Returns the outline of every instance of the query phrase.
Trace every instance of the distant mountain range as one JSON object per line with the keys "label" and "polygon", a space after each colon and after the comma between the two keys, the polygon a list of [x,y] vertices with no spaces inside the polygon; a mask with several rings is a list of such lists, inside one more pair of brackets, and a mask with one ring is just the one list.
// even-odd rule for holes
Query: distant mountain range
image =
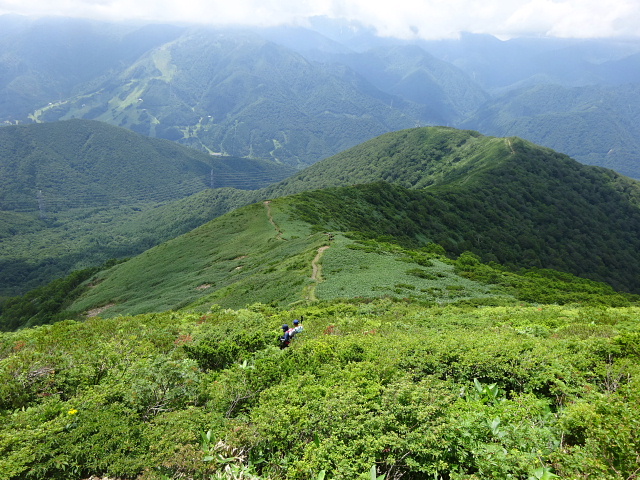
{"label": "distant mountain range", "polygon": [[640,178],[638,134],[638,85],[640,81],[640,41],[614,40],[515,39],[503,42],[491,36],[466,34],[455,40],[409,42],[375,36],[371,30],[357,25],[344,26],[324,18],[312,19],[308,28],[285,27],[253,30],[191,28],[167,25],[133,26],[67,19],[32,19],[7,15],[0,18],[0,122],[45,122],[73,118],[96,119],[154,137],[169,139],[211,153],[273,160],[299,169],[383,133],[420,125],[443,125],[466,128],[497,136],[516,135],[562,152],[586,164],[606,166],[634,178]]}

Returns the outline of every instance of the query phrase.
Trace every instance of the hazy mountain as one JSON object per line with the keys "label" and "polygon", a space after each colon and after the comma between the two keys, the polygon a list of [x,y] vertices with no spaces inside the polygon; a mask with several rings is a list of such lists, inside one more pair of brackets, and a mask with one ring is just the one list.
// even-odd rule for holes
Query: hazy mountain
{"label": "hazy mountain", "polygon": [[0,16],[0,121],[25,121],[29,115],[39,108],[64,101],[75,94],[82,85],[98,81],[115,70],[125,68],[148,50],[172,40],[178,36],[183,28],[171,26],[131,26],[76,19],[58,18],[46,18],[34,20],[16,16]]}
{"label": "hazy mountain", "polygon": [[465,33],[455,40],[426,41],[418,42],[420,46],[438,58],[457,66],[492,94],[525,85],[553,84],[571,87],[584,85],[637,83],[640,79],[637,56],[640,51],[640,42],[635,39],[587,39],[533,38],[515,38],[504,41],[490,35]]}
{"label": "hazy mountain", "polygon": [[166,138],[212,152],[271,159],[296,166],[303,166],[384,132],[414,125],[418,107],[400,99],[379,91],[364,79],[343,66],[321,65],[309,62],[299,54],[249,33],[200,29],[183,34],[180,39],[149,51],[132,64],[97,84],[92,84],[70,99],[37,112],[35,119],[48,121],[78,117],[97,119],[122,126],[150,136]]}
{"label": "hazy mountain", "polygon": [[[564,152],[582,162],[610,167],[640,179],[635,142],[634,93],[640,79],[640,43],[633,39],[590,39],[516,38],[503,41],[488,35],[463,34],[458,39],[413,42],[377,36],[369,27],[318,17],[310,20],[308,27],[278,27],[263,29],[195,29],[165,25],[123,25],[67,19],[29,19],[4,15],[0,37],[0,120],[5,122],[46,121],[74,118],[98,119],[154,137],[166,138],[209,152],[253,158],[267,158],[301,168],[382,133],[418,125],[444,125],[476,129],[485,134],[504,136],[512,134]],[[526,98],[519,98],[526,108],[512,109],[513,96],[531,96],[531,92],[553,92],[560,88],[563,94],[537,95],[531,107],[535,111],[539,100],[554,114],[550,117],[529,115]],[[599,102],[608,113],[584,119],[584,108],[567,108],[564,97],[582,96],[581,105]]]}
{"label": "hazy mountain", "polygon": [[406,46],[378,47],[358,54],[334,55],[327,58],[335,62],[345,64],[363,76],[381,90],[422,106],[419,119],[428,124],[455,125],[477,110],[490,97],[482,89],[457,67],[436,58],[417,46],[408,45]]}

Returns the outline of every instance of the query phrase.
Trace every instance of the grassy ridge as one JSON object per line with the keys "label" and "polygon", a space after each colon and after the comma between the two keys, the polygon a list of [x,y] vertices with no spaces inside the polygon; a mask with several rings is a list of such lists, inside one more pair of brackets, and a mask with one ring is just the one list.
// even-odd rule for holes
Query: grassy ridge
{"label": "grassy ridge", "polygon": [[[636,297],[617,293],[608,285],[557,273],[538,270],[518,275],[497,265],[483,265],[478,256],[468,253],[455,262],[446,257],[443,247],[425,241],[421,248],[412,236],[393,235],[392,215],[379,213],[360,198],[325,190],[243,207],[100,274],[92,280],[93,287],[69,307],[69,316],[108,306],[101,314],[107,316],[182,308],[204,310],[213,304],[236,308],[257,302],[283,306],[299,303],[306,304],[315,299],[328,300],[339,298],[380,297],[410,298],[423,303],[448,303],[461,301],[511,303],[517,300],[535,301],[546,290],[545,301],[554,303],[593,302],[619,306],[637,301]],[[326,231],[307,219],[300,221],[300,202],[314,202],[337,222],[345,220],[326,198],[327,192],[337,193],[335,200],[361,230],[347,238],[333,222]],[[389,198],[402,199],[397,187],[380,184],[347,191],[364,193],[390,207]],[[355,199],[361,200],[360,207],[368,206],[370,225],[351,201]],[[316,260],[321,272],[314,279],[314,262],[321,247],[329,247]],[[408,225],[405,217],[398,217],[402,225]],[[363,240],[376,236],[377,240]],[[390,196],[378,195],[384,191]]]}
{"label": "grassy ridge", "polygon": [[[137,213],[110,234],[96,222],[91,242],[123,257],[130,243],[148,246],[244,203],[321,186],[357,182],[361,185],[316,190],[272,202],[273,214],[282,216],[279,228],[301,230],[296,234],[285,234],[290,246],[257,252],[248,247],[257,263],[241,272],[214,265],[221,258],[198,247],[197,235],[210,236],[211,246],[235,258],[246,254],[226,251],[239,243],[274,246],[266,241],[272,237],[263,204],[242,210],[179,241],[163,255],[158,249],[132,264],[141,268],[129,267],[133,279],[114,282],[112,294],[101,293],[102,287],[93,288],[94,305],[84,304],[74,312],[116,303],[133,308],[136,299],[144,298],[144,308],[159,310],[198,301],[204,297],[237,308],[264,298],[282,305],[307,299],[313,251],[321,245],[321,232],[343,233],[417,249],[436,242],[454,257],[471,250],[485,262],[493,261],[511,268],[555,269],[612,285],[617,291],[640,292],[640,261],[635,254],[640,248],[640,188],[638,183],[607,170],[584,166],[562,155],[515,138],[497,139],[447,128],[420,128],[388,134],[322,162],[277,185],[250,193],[223,189],[201,194],[164,208]],[[342,288],[357,295],[370,295],[373,290],[364,288],[360,294],[336,277],[325,283],[317,292],[329,292],[334,299]],[[413,294],[430,301],[451,290],[414,284]],[[266,230],[254,237],[238,235],[232,223],[241,221],[247,233],[253,231],[252,218],[258,218]],[[37,244],[43,249],[64,249],[71,237],[61,228],[58,239],[50,245]],[[399,275],[397,280],[376,292],[383,295],[411,284]],[[346,245],[330,250],[327,259],[352,256]],[[170,303],[160,299],[154,308],[153,299],[162,297],[155,289],[169,292]],[[180,271],[183,252],[189,252],[189,260]],[[381,176],[392,182],[370,183]],[[374,284],[376,273],[361,285]],[[440,289],[438,295],[429,295],[429,288]],[[292,261],[307,250],[305,260]],[[201,285],[217,285],[203,290],[194,290]],[[469,287],[476,297],[482,288]],[[174,272],[166,277],[160,266]],[[143,273],[154,280],[139,278]],[[17,262],[15,271],[25,266]]]}
{"label": "grassy ridge", "polygon": [[[458,255],[467,250],[475,252],[486,261],[494,261],[515,267],[553,268],[600,281],[606,281],[622,291],[638,291],[640,266],[633,252],[640,247],[636,233],[640,228],[640,210],[620,197],[619,193],[605,185],[595,190],[592,184],[566,182],[550,189],[545,183],[530,183],[531,188],[523,191],[517,187],[528,180],[526,175],[514,176],[522,172],[502,172],[519,179],[517,183],[502,182],[497,172],[490,172],[495,183],[487,188],[439,188],[437,195],[429,190],[410,190],[382,183],[339,189],[329,189],[312,192],[292,198],[297,214],[320,229],[331,229],[339,231],[356,231],[370,238],[387,238],[410,247],[425,246],[429,241],[441,244],[448,252]],[[577,189],[588,184],[594,191],[583,196]],[[589,199],[596,199],[601,194],[602,202],[589,203]]]}
{"label": "grassy ridge", "polygon": [[[429,282],[413,283],[407,280],[406,271],[421,267],[417,264],[402,270],[380,263],[384,249],[357,258],[352,242],[339,235],[348,233],[354,239],[376,240],[415,250],[436,242],[454,258],[470,250],[486,263],[492,261],[511,268],[554,269],[612,285],[618,291],[637,292],[640,288],[640,261],[634,253],[640,249],[639,184],[607,170],[582,166],[568,157],[517,139],[497,139],[445,128],[424,128],[388,134],[318,164],[281,183],[253,193],[218,189],[163,208],[135,215],[130,224],[124,224],[112,247],[118,247],[117,241],[152,242],[158,225],[164,226],[160,235],[171,235],[239,205],[291,190],[311,189],[326,180],[339,184],[345,181],[337,171],[360,172],[353,180],[367,182],[381,175],[394,181],[322,189],[273,200],[268,209],[263,202],[238,210],[100,276],[106,280],[92,289],[90,296],[70,308],[70,315],[110,305],[109,314],[156,311],[196,304],[218,303],[235,308],[260,301],[282,305],[309,300],[309,289],[319,298],[392,295],[418,298],[422,301],[446,301],[495,296],[493,289],[467,283],[454,277],[445,285],[427,271]],[[319,247],[328,244],[323,232],[331,232],[338,241],[323,257],[328,263],[325,282],[313,288],[312,261]],[[349,268],[340,276],[341,262],[357,262],[358,281]],[[562,303],[581,300],[571,292],[566,299],[554,293],[551,297]],[[111,239],[96,226],[95,243]],[[282,240],[269,220],[269,210],[276,217]],[[245,255],[249,260],[229,265],[225,262]],[[382,280],[385,272],[397,272],[391,281]],[[62,237],[53,245],[63,248],[66,239]]]}

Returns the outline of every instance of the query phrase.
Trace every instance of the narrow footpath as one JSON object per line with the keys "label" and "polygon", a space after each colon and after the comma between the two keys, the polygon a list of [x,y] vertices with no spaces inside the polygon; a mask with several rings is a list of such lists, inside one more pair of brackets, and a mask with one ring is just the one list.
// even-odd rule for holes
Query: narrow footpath
{"label": "narrow footpath", "polygon": [[267,211],[267,216],[269,221],[273,226],[276,231],[276,239],[281,240],[283,240],[282,236],[282,232],[280,228],[275,222],[273,218],[270,205],[271,201],[264,201],[263,204],[264,204]]}
{"label": "narrow footpath", "polygon": [[312,274],[311,279],[314,283],[309,286],[306,295],[306,299],[310,301],[317,301],[316,293],[315,295],[317,285],[323,281],[321,273],[322,267],[320,261],[323,254],[329,247],[329,245],[326,245],[319,248],[315,257],[312,262]]}

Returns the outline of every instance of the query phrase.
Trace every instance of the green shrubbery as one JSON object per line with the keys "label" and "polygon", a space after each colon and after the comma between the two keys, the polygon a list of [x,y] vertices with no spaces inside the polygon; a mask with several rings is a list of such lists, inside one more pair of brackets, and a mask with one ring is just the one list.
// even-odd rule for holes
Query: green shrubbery
{"label": "green shrubbery", "polygon": [[[148,479],[184,478],[325,479],[371,478],[371,471],[387,479],[447,478],[452,479],[511,478],[633,478],[638,468],[639,377],[638,308],[534,306],[488,307],[426,307],[407,301],[364,300],[321,304],[301,310],[284,310],[258,304],[243,310],[213,309],[206,314],[168,313],[60,323],[0,335],[0,471],[4,479],[84,478],[93,475]],[[303,315],[305,329],[286,350],[278,349],[279,326]]]}

